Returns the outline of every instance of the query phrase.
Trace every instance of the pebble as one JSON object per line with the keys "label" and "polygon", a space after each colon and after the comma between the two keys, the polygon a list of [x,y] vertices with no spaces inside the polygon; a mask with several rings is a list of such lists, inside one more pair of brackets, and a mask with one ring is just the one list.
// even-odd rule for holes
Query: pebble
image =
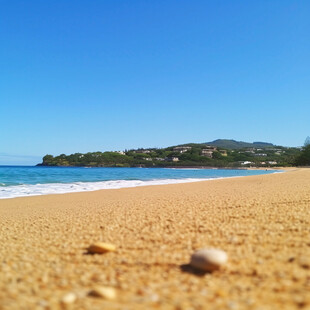
{"label": "pebble", "polygon": [[102,254],[108,252],[112,252],[116,250],[116,246],[112,244],[100,242],[98,242],[89,246],[88,251],[89,253],[94,254]]}
{"label": "pebble", "polygon": [[70,293],[66,294],[62,299],[61,302],[65,304],[70,304],[75,302],[77,297],[76,296],[74,293]]}
{"label": "pebble", "polygon": [[106,299],[107,299],[111,300],[116,298],[116,292],[114,288],[109,287],[105,287],[97,286],[89,292],[89,294],[90,296],[99,297]]}
{"label": "pebble", "polygon": [[198,250],[192,254],[191,258],[190,265],[196,268],[206,271],[212,271],[220,269],[221,267],[225,265],[228,259],[227,253],[219,249],[214,249],[210,248],[212,249],[202,249]]}

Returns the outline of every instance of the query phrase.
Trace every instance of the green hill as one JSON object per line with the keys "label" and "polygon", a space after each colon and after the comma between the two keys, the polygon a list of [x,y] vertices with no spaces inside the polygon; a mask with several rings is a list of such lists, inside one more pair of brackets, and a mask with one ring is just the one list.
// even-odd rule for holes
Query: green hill
{"label": "green hill", "polygon": [[218,139],[211,142],[206,142],[207,145],[210,145],[215,146],[220,148],[229,149],[233,149],[252,148],[260,148],[273,147],[275,146],[271,143],[261,142],[255,142],[251,143],[240,141],[225,139]]}
{"label": "green hill", "polygon": [[[289,166],[295,163],[295,158],[300,154],[300,149],[286,147],[276,146],[270,143],[260,142],[255,142],[251,143],[225,139],[219,139],[214,141],[206,143],[188,143],[180,145],[163,148],[142,148],[113,152],[114,151],[80,153],[76,153],[68,155],[62,154],[55,156],[49,154],[44,156],[42,162],[38,165],[48,166],[107,167],[193,167],[197,166],[202,167],[223,167],[230,168],[250,166],[255,167],[284,166]],[[216,147],[216,149],[207,147],[207,144]]]}

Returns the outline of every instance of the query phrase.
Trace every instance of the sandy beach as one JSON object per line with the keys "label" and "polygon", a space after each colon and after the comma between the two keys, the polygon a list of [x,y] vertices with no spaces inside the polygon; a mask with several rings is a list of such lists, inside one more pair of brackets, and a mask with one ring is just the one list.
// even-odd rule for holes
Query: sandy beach
{"label": "sandy beach", "polygon": [[[258,310],[277,309],[310,309],[310,169],[291,169],[284,173],[207,181],[195,183],[146,187],[57,195],[41,196],[0,200],[0,309],[185,309],[254,309]],[[212,247],[224,250],[229,255],[229,261],[224,269],[208,273],[197,272],[188,265],[192,253],[198,248]],[[87,247],[98,240],[116,245],[116,252],[91,255],[86,252]],[[96,286],[112,287],[117,292],[114,300],[91,296],[89,292]]]}

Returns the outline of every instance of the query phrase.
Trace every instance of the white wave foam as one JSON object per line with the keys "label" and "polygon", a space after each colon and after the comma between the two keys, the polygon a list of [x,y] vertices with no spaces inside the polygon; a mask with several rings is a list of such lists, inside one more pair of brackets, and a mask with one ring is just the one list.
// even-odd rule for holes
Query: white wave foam
{"label": "white wave foam", "polygon": [[[162,169],[171,170],[203,170],[203,168],[164,168]],[[209,168],[212,169],[214,168]]]}
{"label": "white wave foam", "polygon": [[65,183],[52,183],[48,184],[22,185],[2,187],[0,189],[0,199],[12,198],[30,196],[44,195],[51,194],[60,194],[77,192],[92,191],[100,190],[105,189],[116,189],[133,187],[144,186],[159,185],[172,184],[194,182],[202,181],[211,179],[204,179],[189,178],[185,179],[165,179],[144,181],[138,180],[119,180],[96,182],[87,182]]}

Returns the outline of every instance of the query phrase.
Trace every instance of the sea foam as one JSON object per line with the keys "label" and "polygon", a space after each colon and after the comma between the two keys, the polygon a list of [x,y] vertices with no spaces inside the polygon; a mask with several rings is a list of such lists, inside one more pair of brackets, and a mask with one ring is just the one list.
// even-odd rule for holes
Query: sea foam
{"label": "sea foam", "polygon": [[173,184],[195,182],[203,181],[213,179],[213,178],[205,179],[207,178],[187,178],[183,179],[162,179],[142,181],[140,180],[116,180],[96,182],[85,182],[63,183],[34,184],[17,185],[2,187],[0,189],[0,199],[3,199],[19,197],[32,196],[54,194],[60,194],[78,192],[93,191],[107,189],[115,189],[136,187],[143,186],[163,185],[168,184]]}

